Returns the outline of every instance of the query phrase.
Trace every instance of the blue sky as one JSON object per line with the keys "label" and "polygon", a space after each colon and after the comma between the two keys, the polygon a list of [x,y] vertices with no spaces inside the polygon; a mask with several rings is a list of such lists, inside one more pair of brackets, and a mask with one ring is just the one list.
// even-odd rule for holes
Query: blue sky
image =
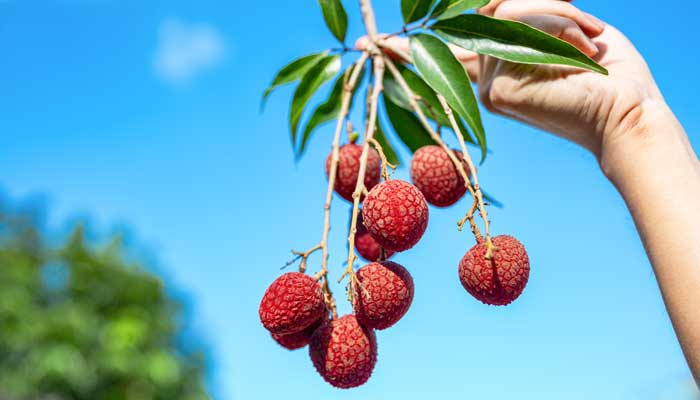
{"label": "blue sky", "polygon": [[[55,228],[77,215],[87,215],[104,233],[119,225],[129,225],[157,256],[168,279],[191,295],[196,328],[210,344],[215,361],[210,384],[217,399],[385,398],[422,399],[427,396],[444,398],[599,399],[672,399],[690,388],[690,378],[665,311],[649,264],[622,200],[599,171],[593,158],[572,144],[496,116],[484,116],[492,153],[480,172],[480,180],[507,207],[491,210],[494,232],[514,234],[526,245],[533,265],[530,282],[520,300],[505,309],[480,305],[462,289],[457,278],[457,262],[471,245],[470,234],[456,232],[455,223],[467,206],[465,200],[449,210],[432,210],[428,231],[419,246],[394,258],[410,270],[416,282],[415,302],[406,317],[392,329],[378,333],[379,360],[370,382],[357,390],[338,391],[325,384],[312,367],[306,351],[287,352],[276,346],[258,322],[257,309],[261,296],[289,256],[289,250],[309,248],[319,241],[326,181],[322,168],[332,134],[330,125],[317,132],[305,158],[295,164],[288,140],[287,116],[290,88],[274,93],[264,114],[259,113],[259,97],[276,70],[294,57],[336,45],[323,23],[316,2],[255,1],[0,0],[0,189],[17,201],[37,193],[49,197],[50,222]],[[697,99],[700,82],[693,77],[700,63],[690,39],[696,35],[698,6],[692,2],[665,8],[650,0],[619,2],[591,0],[578,5],[624,30],[645,55],[664,94],[688,132],[695,149],[700,147]],[[348,205],[337,199],[333,213],[331,274],[337,278],[344,255]],[[391,32],[400,27],[398,1],[375,1],[380,29]],[[345,1],[350,17],[350,38],[362,33],[356,3]],[[350,310],[340,286],[334,287],[342,313]],[[405,167],[395,177],[408,177]],[[316,257],[309,268],[319,268]]]}

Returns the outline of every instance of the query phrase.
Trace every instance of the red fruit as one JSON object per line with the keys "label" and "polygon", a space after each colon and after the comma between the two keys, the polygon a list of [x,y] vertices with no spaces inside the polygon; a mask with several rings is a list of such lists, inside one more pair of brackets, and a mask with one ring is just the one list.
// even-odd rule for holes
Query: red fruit
{"label": "red fruit", "polygon": [[[355,247],[357,251],[361,256],[361,257],[370,262],[379,260],[381,255],[381,247],[377,241],[372,237],[365,226],[363,221],[362,210],[358,213],[357,228],[355,238]],[[385,250],[385,254],[386,258],[390,258],[395,253],[390,250]]]}
{"label": "red fruit", "polygon": [[[339,161],[334,189],[338,195],[351,202],[353,201],[352,196],[355,190],[359,171],[362,146],[352,143],[341,146],[339,150]],[[379,183],[381,171],[381,159],[376,151],[370,147],[365,174],[364,183],[368,191]],[[329,176],[332,157],[332,152],[327,157],[325,166],[326,176]]]}
{"label": "red fruit", "polygon": [[422,193],[414,186],[407,182],[399,180],[389,180],[378,185],[368,193],[363,206],[364,223],[373,238],[384,248],[395,251],[404,251],[414,246],[421,238],[427,227],[429,214],[426,201]]}
{"label": "red fruit", "polygon": [[285,335],[271,334],[272,338],[281,346],[289,350],[294,350],[302,348],[309,344],[312,334],[321,324],[324,318],[321,318],[305,329],[299,332]]}
{"label": "red fruit", "polygon": [[377,357],[377,349],[376,336],[373,330],[360,325],[354,315],[350,314],[337,319],[329,320],[316,330],[312,336],[310,344],[310,356],[317,371],[327,382],[338,388],[350,388],[360,386],[368,380],[376,363]]}
{"label": "red fruit", "polygon": [[459,275],[461,283],[468,292],[478,300],[486,304],[495,305],[508,305],[520,296],[528,281],[530,269],[529,259],[524,246],[512,236],[502,235],[492,238],[493,244],[498,248],[494,252],[491,260],[485,260],[486,246],[485,242],[480,243],[471,248],[460,261],[459,268]]}
{"label": "red fruit", "polygon": [[358,320],[363,326],[376,329],[385,329],[395,324],[408,310],[412,302],[414,291],[414,285],[411,275],[402,265],[389,261],[385,261],[381,263],[376,262],[364,266],[357,271],[357,277],[362,288],[356,289],[357,299],[354,305],[354,310]]}
{"label": "red fruit", "polygon": [[321,285],[310,276],[297,272],[291,272],[283,275],[276,279],[265,292],[259,308],[259,314],[262,325],[272,333],[282,335],[300,332],[305,329],[321,318],[325,311],[325,305]]}
{"label": "red fruit", "polygon": [[[424,195],[429,204],[439,207],[446,207],[454,204],[464,195],[467,189],[463,178],[446,152],[440,146],[434,145],[420,147],[414,154],[411,163],[410,169],[412,181]],[[452,149],[459,161],[462,162],[463,158],[462,154]],[[468,168],[465,168],[469,174]]]}

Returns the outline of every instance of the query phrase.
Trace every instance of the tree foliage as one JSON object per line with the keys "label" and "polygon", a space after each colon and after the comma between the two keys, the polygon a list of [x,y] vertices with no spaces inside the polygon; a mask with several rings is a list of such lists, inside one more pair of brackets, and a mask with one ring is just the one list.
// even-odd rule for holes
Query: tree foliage
{"label": "tree foliage", "polygon": [[4,400],[45,399],[109,400],[168,399],[209,399],[202,384],[203,356],[187,351],[178,342],[182,318],[180,306],[168,296],[160,280],[145,270],[142,265],[127,261],[118,237],[107,246],[99,247],[86,244],[82,227],[76,227],[68,240],[57,248],[49,245],[31,219],[23,215],[8,213],[0,209],[0,398]]}

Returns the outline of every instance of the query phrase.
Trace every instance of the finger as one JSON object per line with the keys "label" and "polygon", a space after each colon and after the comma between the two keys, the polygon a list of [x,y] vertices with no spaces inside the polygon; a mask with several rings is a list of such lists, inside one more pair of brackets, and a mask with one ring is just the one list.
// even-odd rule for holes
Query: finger
{"label": "finger", "polygon": [[588,56],[592,57],[598,54],[599,50],[597,46],[590,37],[588,37],[577,23],[570,19],[562,17],[550,15],[527,15],[520,18],[520,21],[559,38],[571,44]]}
{"label": "finger", "polygon": [[502,19],[517,20],[527,15],[554,15],[570,19],[577,23],[588,37],[595,37],[601,34],[605,28],[605,24],[597,18],[580,10],[573,5],[567,2],[559,0],[508,0],[500,2],[493,13],[494,17]]}
{"label": "finger", "polygon": [[[394,36],[384,37],[380,42],[386,54],[394,61],[412,63],[410,56],[410,46],[407,38]],[[448,43],[449,47],[457,59],[464,65],[472,80],[478,80],[478,54]],[[355,43],[355,48],[359,50],[365,50],[369,42],[367,37],[362,37]]]}
{"label": "finger", "polygon": [[[493,16],[495,12],[495,11],[500,5],[502,3],[508,0],[491,0],[487,5],[477,10],[478,13],[484,15]],[[558,0],[561,1],[565,1],[570,2],[574,0]],[[526,0],[521,0],[524,1],[528,1]]]}

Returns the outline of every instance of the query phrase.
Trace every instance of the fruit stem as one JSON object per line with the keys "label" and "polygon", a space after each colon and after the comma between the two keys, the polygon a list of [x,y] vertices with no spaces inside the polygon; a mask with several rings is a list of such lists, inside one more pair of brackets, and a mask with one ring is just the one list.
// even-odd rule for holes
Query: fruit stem
{"label": "fruit stem", "polygon": [[338,115],[336,127],[332,144],[332,150],[331,161],[329,171],[329,179],[324,208],[324,223],[322,239],[319,245],[322,251],[322,268],[315,276],[315,280],[322,280],[322,286],[327,307],[332,313],[334,319],[337,315],[336,306],[328,281],[328,261],[329,257],[328,244],[328,239],[330,228],[330,214],[334,188],[338,169],[340,140],[344,122],[348,114],[353,91],[356,86],[365,63],[369,57],[369,53],[363,52],[362,56],[356,62],[349,77],[346,72],[341,103],[341,108]]}
{"label": "fruit stem", "polygon": [[478,201],[475,197],[470,209],[467,213],[464,218],[458,221],[458,230],[462,231],[464,226],[467,221],[470,223],[470,227],[473,234],[477,242],[480,243],[483,239],[478,227],[474,219],[474,214],[478,207]]}
{"label": "fruit stem", "polygon": [[[357,180],[355,190],[353,194],[353,206],[348,239],[348,256],[346,269],[337,282],[341,282],[348,275],[350,280],[348,287],[348,297],[352,305],[353,302],[355,288],[359,283],[354,271],[354,263],[356,259],[355,250],[355,237],[357,229],[357,223],[360,199],[365,191],[367,190],[364,184],[371,141],[373,140],[377,124],[378,102],[379,97],[383,89],[383,80],[385,69],[384,59],[381,53],[375,45],[371,43],[369,52],[372,54],[374,83],[372,93],[370,100],[370,110],[365,132]],[[360,0],[364,18],[370,40],[376,41],[376,26],[374,26],[374,20],[373,13],[369,0]]]}
{"label": "fruit stem", "polygon": [[[473,186],[468,176],[463,175],[468,186],[470,193],[475,201],[484,224],[485,237],[487,249],[485,259],[491,259],[495,247],[492,242],[490,234],[490,225],[486,208],[483,198],[483,195],[479,184],[477,172],[473,162],[467,150],[463,136],[452,110],[447,102],[442,95],[438,94],[437,97],[443,107],[461,147],[463,158],[467,164],[473,181]],[[470,220],[470,224],[473,224],[474,205],[466,217]],[[478,243],[481,236],[474,233]]]}
{"label": "fruit stem", "polygon": [[397,166],[388,162],[388,161],[381,145],[375,138],[371,138],[370,142],[379,154],[381,161],[381,173],[382,177],[385,181],[390,180],[390,176],[389,169],[391,169],[392,173],[396,170]]}
{"label": "fruit stem", "polygon": [[305,252],[301,252],[293,250],[291,251],[296,257],[291,261],[286,264],[285,267],[293,264],[296,260],[301,259],[299,267],[299,273],[305,273],[307,265],[307,261],[311,254],[323,248],[323,243],[319,243],[319,244],[310,249]]}

